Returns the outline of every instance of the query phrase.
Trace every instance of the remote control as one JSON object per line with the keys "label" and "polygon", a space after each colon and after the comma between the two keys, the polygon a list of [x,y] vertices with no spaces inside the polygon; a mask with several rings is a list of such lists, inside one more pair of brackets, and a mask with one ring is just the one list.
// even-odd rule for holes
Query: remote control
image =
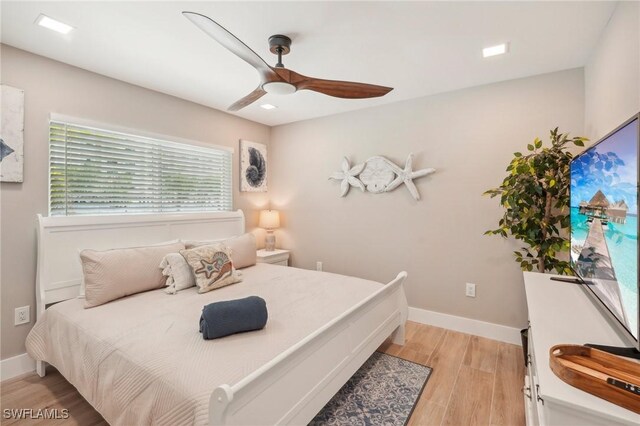
{"label": "remote control", "polygon": [[608,378],[607,383],[632,393],[636,395],[640,396],[640,386],[629,383],[612,378]]}

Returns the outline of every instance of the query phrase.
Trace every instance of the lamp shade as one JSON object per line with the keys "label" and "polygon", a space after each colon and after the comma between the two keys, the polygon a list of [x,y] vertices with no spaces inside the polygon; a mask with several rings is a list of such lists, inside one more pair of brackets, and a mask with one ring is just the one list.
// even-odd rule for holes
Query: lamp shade
{"label": "lamp shade", "polygon": [[263,210],[260,212],[259,225],[260,228],[269,229],[275,229],[279,227],[280,223],[279,212],[274,210]]}

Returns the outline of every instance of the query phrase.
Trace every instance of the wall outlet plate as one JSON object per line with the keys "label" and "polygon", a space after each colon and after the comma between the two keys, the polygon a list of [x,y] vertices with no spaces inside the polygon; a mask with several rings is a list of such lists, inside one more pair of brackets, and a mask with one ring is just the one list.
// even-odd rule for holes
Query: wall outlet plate
{"label": "wall outlet plate", "polygon": [[476,284],[472,283],[466,283],[465,295],[468,297],[472,297],[475,298],[476,296]]}
{"label": "wall outlet plate", "polygon": [[323,271],[323,263],[321,261],[317,261],[319,262],[316,262],[316,270],[319,271]]}
{"label": "wall outlet plate", "polygon": [[24,306],[15,309],[15,312],[14,325],[18,325],[25,324],[30,322],[30,306]]}

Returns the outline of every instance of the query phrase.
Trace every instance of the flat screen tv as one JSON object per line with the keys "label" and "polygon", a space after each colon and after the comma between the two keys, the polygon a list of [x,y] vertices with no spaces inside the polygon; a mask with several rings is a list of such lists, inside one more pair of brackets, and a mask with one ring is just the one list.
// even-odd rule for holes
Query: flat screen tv
{"label": "flat screen tv", "polygon": [[639,189],[640,117],[639,113],[572,160],[570,167],[571,262],[574,270],[582,280],[587,293],[602,307],[629,342],[639,349],[639,277],[638,273],[639,253],[638,193]]}

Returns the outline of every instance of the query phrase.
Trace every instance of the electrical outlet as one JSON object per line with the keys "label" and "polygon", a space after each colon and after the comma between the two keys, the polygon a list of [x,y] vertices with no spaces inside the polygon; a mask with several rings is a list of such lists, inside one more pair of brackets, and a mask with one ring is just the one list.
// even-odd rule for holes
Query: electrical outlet
{"label": "electrical outlet", "polygon": [[472,283],[466,283],[466,287],[465,294],[468,298],[469,297],[475,298],[476,296],[476,284]]}
{"label": "electrical outlet", "polygon": [[323,271],[323,263],[321,261],[317,261],[319,262],[316,262],[316,270],[319,271]]}
{"label": "electrical outlet", "polygon": [[30,306],[24,306],[15,309],[15,318],[14,325],[18,325],[25,324],[30,322]]}

